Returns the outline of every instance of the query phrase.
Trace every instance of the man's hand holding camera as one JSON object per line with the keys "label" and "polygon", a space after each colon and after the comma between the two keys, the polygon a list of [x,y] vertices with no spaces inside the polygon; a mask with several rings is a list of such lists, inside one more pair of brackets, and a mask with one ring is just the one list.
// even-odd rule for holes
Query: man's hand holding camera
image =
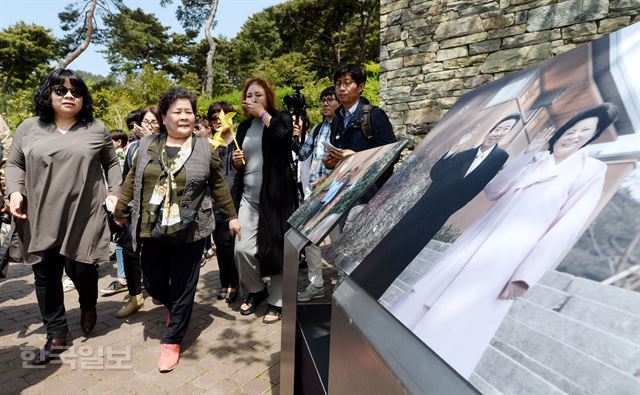
{"label": "man's hand holding camera", "polygon": [[295,115],[292,116],[293,120],[293,137],[299,142],[302,134],[303,124],[303,120]]}

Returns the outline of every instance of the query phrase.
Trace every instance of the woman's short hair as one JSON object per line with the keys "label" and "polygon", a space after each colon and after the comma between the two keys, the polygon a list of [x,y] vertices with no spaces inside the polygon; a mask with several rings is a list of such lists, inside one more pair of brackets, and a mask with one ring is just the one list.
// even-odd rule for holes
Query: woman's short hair
{"label": "woman's short hair", "polygon": [[207,116],[207,120],[212,123],[214,116],[218,115],[221,109],[224,113],[236,112],[232,104],[222,101],[218,101],[220,102],[215,102],[210,105],[208,109]]}
{"label": "woman's short hair", "polygon": [[[191,92],[184,88],[180,87],[176,87],[170,89],[166,92],[160,97],[158,107],[160,118],[166,115],[170,106],[177,100],[181,99],[185,99],[189,100],[193,111],[194,115],[196,114],[197,106],[196,98]],[[164,125],[160,120],[160,133],[166,133],[166,129]]]}
{"label": "woman's short hair", "polygon": [[141,111],[140,123],[143,120],[145,115],[149,112],[155,117],[159,125],[163,124],[162,123],[162,119],[161,117],[157,106],[150,106],[145,108],[144,108],[142,112]]}
{"label": "woman's short hair", "polygon": [[[241,100],[244,101],[246,98],[248,88],[252,85],[256,84],[260,86],[264,89],[267,106],[266,111],[271,112],[277,110],[277,101],[275,91],[266,79],[259,77],[254,77],[249,79],[245,80],[241,96]],[[248,115],[244,109],[243,110],[246,116]]]}
{"label": "woman's short hair", "polygon": [[341,65],[335,72],[334,75],[334,85],[336,84],[338,79],[344,76],[348,75],[359,85],[366,82],[366,74],[363,65],[352,63]]}
{"label": "woman's short hair", "polygon": [[36,114],[43,123],[50,123],[54,121],[55,114],[52,106],[51,93],[53,86],[63,85],[67,80],[71,86],[81,90],[83,99],[82,108],[76,116],[76,120],[83,123],[88,123],[93,121],[93,100],[85,83],[78,73],[70,69],[56,69],[48,74],[41,82],[40,86],[38,87],[34,96],[34,108]]}
{"label": "woman's short hair", "polygon": [[134,132],[133,131],[134,124],[141,125],[141,123],[143,116],[146,112],[143,108],[139,108],[130,112],[127,116],[125,122],[127,127],[130,132]]}
{"label": "woman's short hair", "polygon": [[128,136],[120,129],[115,129],[111,131],[110,132],[113,141],[119,141],[121,142],[121,146],[124,147],[127,145],[128,141]]}
{"label": "woman's short hair", "polygon": [[593,117],[597,117],[598,121],[595,132],[592,138],[583,145],[583,147],[598,139],[603,132],[613,123],[618,119],[618,108],[614,104],[608,103],[602,103],[602,104],[589,108],[580,112],[573,117],[559,128],[548,141],[549,151],[553,154],[553,147],[561,136],[574,125],[582,120]]}

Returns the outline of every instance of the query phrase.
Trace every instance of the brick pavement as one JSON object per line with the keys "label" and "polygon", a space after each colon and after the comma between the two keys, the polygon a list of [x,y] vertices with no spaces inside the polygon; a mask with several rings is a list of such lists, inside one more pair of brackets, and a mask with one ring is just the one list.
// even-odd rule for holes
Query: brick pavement
{"label": "brick pavement", "polygon": [[[239,301],[230,306],[216,299],[219,282],[217,263],[214,256],[202,269],[191,323],[183,346],[179,365],[173,372],[162,374],[157,371],[156,364],[160,349],[160,338],[163,332],[164,307],[155,304],[146,296],[144,308],[127,319],[117,319],[114,315],[121,305],[125,293],[98,298],[98,321],[93,334],[86,339],[79,328],[80,311],[75,290],[65,293],[65,303],[72,347],[61,355],[64,363],[46,365],[43,369],[23,368],[21,354],[28,354],[24,347],[41,348],[46,340],[46,332],[40,320],[33,283],[31,267],[14,264],[10,267],[10,278],[0,282],[0,394],[49,394],[54,393],[81,394],[136,393],[279,394],[280,323],[266,325],[261,322],[266,307],[258,308],[258,315],[242,316],[239,312]],[[113,262],[100,268],[99,288],[103,288],[115,278],[116,268]],[[122,369],[113,369],[118,352],[125,353]],[[102,349],[103,357],[97,356]],[[130,349],[130,358],[125,357]]]}

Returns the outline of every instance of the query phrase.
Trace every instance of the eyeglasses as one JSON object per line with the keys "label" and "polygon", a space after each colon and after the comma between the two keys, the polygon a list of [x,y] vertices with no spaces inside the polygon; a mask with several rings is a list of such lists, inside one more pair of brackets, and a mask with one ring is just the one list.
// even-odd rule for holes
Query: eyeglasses
{"label": "eyeglasses", "polygon": [[350,85],[355,82],[354,81],[350,79],[346,79],[342,80],[337,80],[335,84],[336,87],[338,88],[342,86],[346,86],[345,87]]}
{"label": "eyeglasses", "polygon": [[62,97],[64,96],[70,91],[73,97],[76,98],[81,98],[83,95],[82,89],[75,87],[67,88],[66,86],[60,85],[56,85],[52,87],[52,91],[57,95]]}
{"label": "eyeglasses", "polygon": [[156,126],[160,124],[155,120],[147,121],[149,120],[144,120],[140,123],[143,125],[152,126]]}
{"label": "eyeglasses", "polygon": [[332,97],[327,97],[325,98],[321,98],[320,102],[323,104],[325,103],[329,104],[334,102],[336,99]]}

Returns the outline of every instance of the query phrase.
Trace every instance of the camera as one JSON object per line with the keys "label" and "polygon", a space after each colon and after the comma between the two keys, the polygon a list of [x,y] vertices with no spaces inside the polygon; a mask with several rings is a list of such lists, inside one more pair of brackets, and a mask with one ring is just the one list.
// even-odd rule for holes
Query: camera
{"label": "camera", "polygon": [[301,92],[302,89],[304,89],[304,86],[292,86],[295,92],[291,94],[284,97],[284,102],[287,108],[291,115],[299,115],[306,114],[306,100],[305,96]]}
{"label": "camera", "polygon": [[297,120],[302,119],[303,123],[301,132],[300,141],[304,143],[306,132],[309,126],[309,121],[308,116],[306,110],[306,99],[304,95],[301,91],[305,86],[292,86],[295,92],[291,94],[284,97],[284,103],[288,110],[289,114]]}
{"label": "camera", "polygon": [[[310,123],[306,109],[306,101],[305,96],[300,92],[305,87],[299,85],[294,87],[293,85],[294,93],[284,96],[284,103],[287,108],[289,113],[295,120],[294,122],[298,122],[298,120],[302,120],[302,125],[299,139],[294,138],[292,142],[292,148],[294,152],[298,153],[299,148],[306,138],[306,133],[310,125]],[[304,199],[304,193],[302,185],[299,179],[296,181],[298,193],[298,198],[301,203]],[[296,158],[292,164],[293,171],[298,179],[298,159]]]}

